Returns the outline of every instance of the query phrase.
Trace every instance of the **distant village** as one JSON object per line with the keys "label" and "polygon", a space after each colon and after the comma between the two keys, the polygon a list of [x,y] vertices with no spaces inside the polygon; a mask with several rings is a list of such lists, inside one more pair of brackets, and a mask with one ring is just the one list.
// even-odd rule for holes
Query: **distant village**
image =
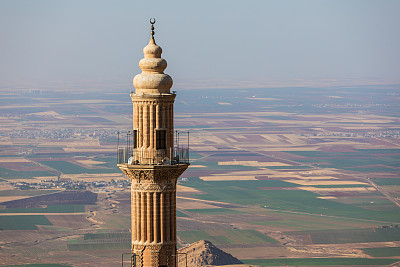
{"label": "distant village", "polygon": [[131,184],[129,180],[118,180],[116,181],[112,179],[110,182],[104,181],[93,181],[89,182],[85,181],[64,181],[48,180],[44,180],[40,182],[33,183],[21,182],[10,182],[14,189],[24,190],[41,189],[55,189],[76,190],[94,190],[103,191],[107,192],[106,188],[114,187],[115,188],[129,188]]}
{"label": "distant village", "polygon": [[[47,129],[25,130],[15,130],[9,133],[9,138],[18,138],[39,139],[43,138],[50,139],[81,138],[90,137],[100,139],[117,138],[117,132],[115,129],[93,128],[62,128],[60,129]],[[351,137],[394,138],[400,138],[400,131],[396,130],[391,130],[387,131],[370,131],[366,132],[364,131],[356,132],[358,131],[342,132],[321,132],[306,134],[301,134],[299,135],[309,137],[314,136],[328,136],[347,137]],[[120,137],[123,139],[123,135]]]}
{"label": "distant village", "polygon": [[117,132],[115,129],[95,128],[63,128],[59,129],[40,129],[18,130],[9,131],[8,136],[11,138],[20,138],[35,139],[39,138],[54,139],[62,139],[74,137],[74,138],[79,137],[84,137],[88,136],[91,137],[102,138],[117,137]]}

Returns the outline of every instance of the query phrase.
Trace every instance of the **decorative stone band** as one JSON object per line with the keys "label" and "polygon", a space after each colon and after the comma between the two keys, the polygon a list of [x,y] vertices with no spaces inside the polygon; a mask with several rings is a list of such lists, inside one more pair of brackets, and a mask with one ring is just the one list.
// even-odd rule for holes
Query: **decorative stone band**
{"label": "decorative stone band", "polygon": [[183,172],[188,168],[189,164],[164,165],[140,165],[122,164],[118,164],[118,166],[122,171],[126,175],[131,179],[132,184],[141,184],[143,185],[151,183],[155,183],[157,184],[164,183],[168,184],[172,182],[176,184],[176,181]]}
{"label": "decorative stone band", "polygon": [[[132,252],[135,256],[137,266],[142,266],[144,261],[151,262],[151,266],[175,266],[176,257],[171,255],[175,255],[176,249],[176,243],[166,244],[160,245],[162,244],[148,245],[140,245],[134,244],[132,248]],[[169,257],[166,255],[170,255]]]}

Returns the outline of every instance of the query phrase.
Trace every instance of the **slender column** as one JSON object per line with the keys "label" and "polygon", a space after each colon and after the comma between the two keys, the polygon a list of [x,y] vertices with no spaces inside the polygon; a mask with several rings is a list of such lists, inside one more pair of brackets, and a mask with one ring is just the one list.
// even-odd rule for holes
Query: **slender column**
{"label": "slender column", "polygon": [[174,113],[173,107],[174,109],[173,102],[170,106],[171,110],[170,119],[170,127],[169,125],[170,133],[170,143],[171,147],[174,147],[174,122],[173,111]]}
{"label": "slender column", "polygon": [[172,221],[171,232],[171,240],[174,242],[176,242],[176,202],[175,191],[171,192],[171,201],[172,205],[171,210],[172,216],[171,223]]}
{"label": "slender column", "polygon": [[141,222],[140,224],[141,216],[141,201],[139,192],[135,192],[136,197],[137,201],[136,214],[136,223],[137,221],[136,228],[137,234],[136,241],[139,241],[140,243],[141,237]]}
{"label": "slender column", "polygon": [[145,118],[146,118],[146,128],[147,132],[146,137],[147,141],[146,142],[146,147],[149,148],[150,146],[150,133],[151,135],[150,113],[151,105],[150,107],[148,103],[146,105],[146,110],[147,114]]}
{"label": "slender column", "polygon": [[133,129],[137,129],[138,127],[138,107],[136,103],[134,103],[133,106]]}
{"label": "slender column", "polygon": [[166,148],[169,152],[170,147],[169,136],[170,136],[169,127],[170,116],[169,109],[170,111],[169,105],[168,103],[165,107],[165,115],[166,113],[165,120],[165,128],[167,128],[166,133]]}
{"label": "slender column", "polygon": [[[132,234],[132,241],[135,241],[136,239],[136,219],[137,221],[136,212],[136,206],[137,204],[135,191],[131,190],[131,221],[132,227],[131,225],[132,230],[133,230],[131,234]],[[131,188],[132,187],[134,186],[132,182]]]}
{"label": "slender column", "polygon": [[152,202],[152,193],[148,192],[147,195],[147,242],[150,243],[153,241],[153,232],[152,215],[152,211],[153,207]]}
{"label": "slender column", "polygon": [[163,128],[166,128],[166,116],[167,118],[166,114],[167,116],[166,111],[166,106],[164,105],[162,105],[162,111],[161,113],[162,117],[162,121],[161,125],[162,123],[161,127]]}
{"label": "slender column", "polygon": [[165,225],[164,223],[165,229],[165,241],[167,241],[167,242],[171,240],[170,237],[170,196],[169,192],[166,192],[165,197]]}
{"label": "slender column", "polygon": [[138,108],[139,112],[139,125],[138,142],[138,148],[142,148],[143,144],[143,109],[141,105],[140,104]]}
{"label": "slender column", "polygon": [[150,107],[150,123],[149,128],[150,138],[149,147],[153,149],[155,148],[154,145],[154,107],[152,104]]}
{"label": "slender column", "polygon": [[141,192],[141,227],[141,241],[144,243],[146,240],[146,213],[145,193],[143,192]]}
{"label": "slender column", "polygon": [[143,107],[143,145],[146,149],[148,146],[148,108],[146,104],[144,104]]}
{"label": "slender column", "polygon": [[160,106],[158,103],[156,106],[156,129],[159,129],[160,127]]}
{"label": "slender column", "polygon": [[161,192],[160,195],[160,240],[163,244],[165,241],[165,233],[164,229],[165,223],[165,218],[164,213],[165,207],[165,196],[164,192]]}
{"label": "slender column", "polygon": [[158,222],[159,218],[158,209],[157,192],[154,192],[153,195],[153,217],[154,215],[153,222],[153,226],[154,234],[153,232],[154,238],[154,243],[158,243],[159,242],[158,240],[159,226]]}

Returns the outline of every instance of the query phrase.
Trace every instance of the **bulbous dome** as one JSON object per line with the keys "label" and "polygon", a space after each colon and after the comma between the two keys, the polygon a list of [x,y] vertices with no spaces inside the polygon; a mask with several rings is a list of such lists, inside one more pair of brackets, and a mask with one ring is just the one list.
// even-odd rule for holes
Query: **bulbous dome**
{"label": "bulbous dome", "polygon": [[148,72],[157,72],[162,73],[165,69],[167,67],[167,63],[165,59],[161,58],[144,58],[140,60],[139,65],[139,66],[143,72],[143,73]]}
{"label": "bulbous dome", "polygon": [[154,36],[152,36],[149,43],[143,50],[144,58],[139,61],[139,66],[142,71],[142,73],[135,76],[133,80],[133,85],[136,89],[136,93],[147,93],[151,94],[166,93],[170,93],[170,88],[172,87],[173,81],[171,77],[163,72],[167,66],[165,59],[161,58],[162,48],[155,43]]}
{"label": "bulbous dome", "polygon": [[[136,75],[133,80],[134,87],[138,90],[146,90],[146,93],[158,93],[158,92],[154,90],[157,90],[161,93],[168,93],[170,88],[171,88],[173,83],[172,78],[168,75],[166,74],[143,73]],[[150,90],[152,91],[147,91]]]}
{"label": "bulbous dome", "polygon": [[146,47],[144,47],[143,51],[145,58],[157,58],[161,57],[162,49],[161,47],[156,44],[154,38],[151,38],[150,42],[149,43]]}

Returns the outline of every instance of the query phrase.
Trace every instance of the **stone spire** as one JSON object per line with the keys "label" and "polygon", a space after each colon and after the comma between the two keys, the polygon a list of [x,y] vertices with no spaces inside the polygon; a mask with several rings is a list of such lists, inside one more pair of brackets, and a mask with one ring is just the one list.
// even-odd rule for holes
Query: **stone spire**
{"label": "stone spire", "polygon": [[176,227],[176,185],[178,177],[189,167],[188,150],[174,145],[174,103],[176,94],[170,92],[172,81],[171,77],[163,73],[168,64],[161,57],[162,49],[156,43],[154,37],[154,20],[150,20],[152,27],[150,43],[143,49],[144,57],[139,63],[142,73],[135,76],[133,82],[136,92],[130,94],[133,104],[132,147],[128,147],[127,153],[122,151],[123,162],[119,161],[118,167],[131,179],[131,213],[132,253],[137,265],[132,263],[132,267],[176,267],[177,244]]}
{"label": "stone spire", "polygon": [[167,63],[165,59],[161,58],[162,48],[156,44],[154,37],[154,27],[155,19],[151,23],[151,38],[147,46],[143,50],[144,58],[139,61],[139,66],[142,71],[142,73],[135,76],[133,80],[133,85],[136,90],[135,94],[155,94],[170,93],[170,89],[173,83],[172,78],[168,75],[163,73],[167,66]]}

